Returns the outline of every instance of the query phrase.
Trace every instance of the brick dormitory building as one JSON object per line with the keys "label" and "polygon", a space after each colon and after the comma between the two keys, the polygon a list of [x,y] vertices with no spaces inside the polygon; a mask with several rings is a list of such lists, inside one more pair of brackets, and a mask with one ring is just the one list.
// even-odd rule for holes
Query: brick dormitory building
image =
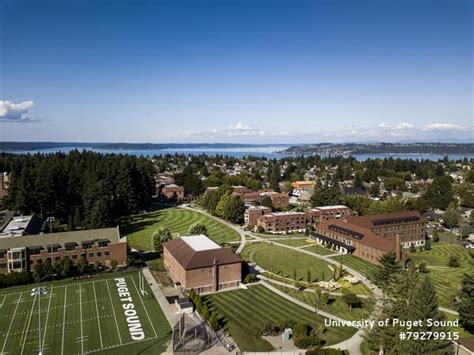
{"label": "brick dormitory building", "polygon": [[75,264],[83,254],[89,263],[101,262],[105,266],[110,266],[111,260],[116,260],[119,265],[126,265],[127,253],[127,244],[125,240],[120,238],[119,229],[118,228],[112,228],[66,232],[62,233],[49,233],[32,235],[14,236],[5,236],[0,238],[0,274],[5,274],[10,272],[33,271],[35,265],[39,263],[43,263],[49,260],[53,262],[59,261],[64,257],[69,257]]}
{"label": "brick dormitory building", "polygon": [[176,285],[181,287],[185,290],[195,289],[196,293],[209,293],[240,286],[242,274],[242,262],[240,258],[229,250],[220,246],[204,235],[197,235],[193,236],[186,236],[163,243],[163,256],[165,268],[168,270],[172,279]]}

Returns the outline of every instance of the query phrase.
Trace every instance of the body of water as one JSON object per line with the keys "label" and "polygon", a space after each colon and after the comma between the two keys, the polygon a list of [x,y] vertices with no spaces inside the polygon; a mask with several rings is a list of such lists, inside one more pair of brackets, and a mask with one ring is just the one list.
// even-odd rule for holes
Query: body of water
{"label": "body of water", "polygon": [[[32,154],[41,153],[46,154],[51,153],[62,152],[66,153],[76,149],[80,151],[85,150],[93,151],[105,154],[124,154],[150,157],[168,154],[173,154],[198,155],[205,154],[211,156],[220,155],[224,155],[240,158],[247,156],[265,157],[269,159],[279,159],[294,156],[280,153],[276,153],[286,148],[283,146],[274,146],[238,148],[207,148],[185,149],[152,149],[148,150],[130,149],[102,149],[82,147],[75,147],[71,147],[51,148],[26,151],[9,151],[9,153],[20,154]],[[391,154],[357,154],[353,155],[357,160],[362,161],[369,159],[384,158],[388,157],[406,159],[431,160],[436,161],[442,159],[447,155],[450,160],[457,160],[466,158],[474,160],[474,155],[446,154],[393,153]]]}

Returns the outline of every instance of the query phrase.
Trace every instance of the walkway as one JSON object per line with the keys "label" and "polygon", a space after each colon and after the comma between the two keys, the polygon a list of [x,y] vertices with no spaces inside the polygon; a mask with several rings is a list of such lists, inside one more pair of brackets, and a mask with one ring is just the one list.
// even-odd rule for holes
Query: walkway
{"label": "walkway", "polygon": [[224,220],[214,216],[203,210],[196,208],[188,206],[180,206],[177,208],[181,208],[191,210],[195,212],[200,213],[225,225],[237,232],[240,236],[240,244],[237,250],[236,249],[236,254],[239,255],[245,246],[246,242],[246,236],[244,231],[239,227],[235,225]]}
{"label": "walkway", "polygon": [[[345,270],[357,277],[373,292],[376,303],[373,311],[370,317],[367,318],[370,320],[377,320],[383,309],[383,291],[380,289],[363,275],[356,271],[344,265]],[[351,355],[361,355],[360,346],[363,340],[362,336],[366,330],[360,328],[352,337],[347,340],[340,343],[329,346],[327,347],[343,350],[348,350]],[[272,241],[273,245],[276,245],[313,256],[324,260],[330,264],[337,266],[339,266],[340,263],[326,256],[314,253],[300,248],[287,245]],[[270,243],[269,241],[254,234],[251,234],[251,236],[262,242]]]}

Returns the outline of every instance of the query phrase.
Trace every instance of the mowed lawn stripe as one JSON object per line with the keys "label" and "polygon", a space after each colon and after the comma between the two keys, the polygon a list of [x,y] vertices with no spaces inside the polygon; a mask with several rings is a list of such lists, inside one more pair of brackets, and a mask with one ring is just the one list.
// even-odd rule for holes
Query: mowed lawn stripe
{"label": "mowed lawn stripe", "polygon": [[[131,276],[131,280],[133,283],[134,288],[133,289],[134,291],[130,290],[132,294],[132,298],[134,302],[136,310],[143,328],[146,337],[148,338],[147,331],[149,328],[153,331],[153,335],[148,337],[157,337],[157,333],[153,324],[146,306],[143,300],[143,297],[137,286],[138,278],[139,273],[135,276]],[[144,311],[139,311],[137,305],[138,301],[142,307],[139,309]],[[146,316],[146,321],[143,320],[145,314]],[[148,325],[144,326],[146,322]],[[133,292],[136,291],[136,293]]]}
{"label": "mowed lawn stripe", "polygon": [[106,280],[94,282],[97,299],[98,312],[101,317],[107,315],[111,315],[110,317],[98,319],[101,325],[101,332],[103,344],[103,347],[113,346],[118,345],[121,343],[117,329],[116,318],[114,314],[115,310],[112,305],[110,301],[107,283],[106,284]]}
{"label": "mowed lawn stripe", "polygon": [[72,284],[67,287],[66,322],[66,332],[64,348],[64,354],[76,354],[81,353],[81,338],[80,319],[81,317],[80,308],[78,304],[80,299],[79,294],[79,284]]}
{"label": "mowed lawn stripe", "polygon": [[[98,325],[96,307],[95,309],[96,302],[93,285],[93,283],[89,283],[81,285],[82,293],[82,331],[84,339],[84,347],[83,345],[84,352],[86,352],[102,348],[99,333],[99,329]],[[106,316],[105,314],[102,316]]]}
{"label": "mowed lawn stripe", "polygon": [[[60,349],[62,341],[62,323],[64,311],[64,300],[65,288],[48,287],[48,294],[50,295],[48,301],[44,300],[48,305],[49,309],[49,314],[47,308],[45,313],[42,314],[42,327],[47,324],[47,328],[42,330],[43,334],[44,344],[49,351],[44,352],[51,352],[51,349]],[[43,306],[43,298],[42,300],[42,308]]]}
{"label": "mowed lawn stripe", "polygon": [[240,240],[240,236],[237,232],[220,222],[198,212],[176,208],[169,208],[132,216],[122,220],[121,227],[122,232],[126,234],[130,246],[140,250],[153,250],[152,241],[153,231],[159,227],[168,227],[173,234],[179,234],[180,236],[187,235],[190,227],[194,224],[199,222],[203,223],[207,226],[210,238],[222,245],[227,242]]}
{"label": "mowed lawn stripe", "polygon": [[[242,351],[272,351],[272,346],[259,336],[265,320],[270,320],[273,322],[282,322],[287,320],[291,320],[309,323],[315,325],[324,323],[324,318],[286,300],[268,290],[262,286],[256,286],[252,286],[247,290],[239,290],[221,293],[204,297],[205,301],[213,310],[217,310],[220,319],[239,346]],[[328,344],[332,344],[346,339],[352,335],[356,330],[352,328],[340,328],[330,327],[325,334],[325,338]]]}

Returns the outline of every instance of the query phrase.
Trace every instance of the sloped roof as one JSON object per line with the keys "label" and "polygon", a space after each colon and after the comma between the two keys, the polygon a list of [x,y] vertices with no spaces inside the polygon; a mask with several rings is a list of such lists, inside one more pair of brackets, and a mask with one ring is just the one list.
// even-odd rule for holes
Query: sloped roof
{"label": "sloped roof", "polygon": [[185,270],[195,269],[213,266],[215,261],[215,265],[222,265],[236,263],[240,263],[241,259],[229,250],[224,248],[212,249],[197,251],[192,248],[186,241],[180,238],[163,243],[163,248],[167,250],[178,262]]}
{"label": "sloped roof", "polygon": [[417,211],[404,211],[396,213],[391,213],[375,215],[360,216],[352,217],[346,217],[347,222],[352,223],[350,224],[355,224],[369,228],[372,228],[377,225],[375,224],[414,218],[423,221],[424,219],[421,214]]}

